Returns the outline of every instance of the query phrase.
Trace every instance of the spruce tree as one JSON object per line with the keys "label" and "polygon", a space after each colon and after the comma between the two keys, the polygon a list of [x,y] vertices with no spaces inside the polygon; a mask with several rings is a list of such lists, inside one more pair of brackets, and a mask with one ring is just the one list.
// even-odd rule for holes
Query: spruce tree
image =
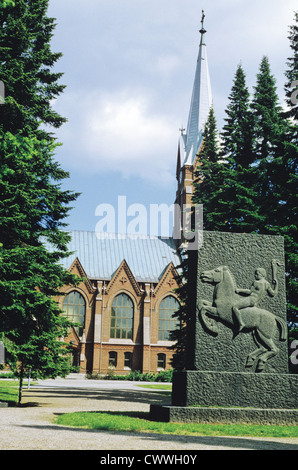
{"label": "spruce tree", "polygon": [[5,85],[5,104],[1,107],[0,120],[0,128],[14,134],[19,131],[24,135],[28,135],[33,131],[47,139],[51,133],[45,131],[45,126],[41,127],[42,123],[58,128],[66,120],[52,109],[52,100],[60,95],[65,87],[58,82],[62,75],[61,73],[53,73],[51,69],[62,55],[61,53],[52,53],[50,43],[55,26],[55,19],[47,17],[47,12],[49,0],[20,0],[7,4],[5,8],[0,8],[0,76]]}
{"label": "spruce tree", "polygon": [[78,195],[61,189],[62,181],[69,176],[55,160],[54,155],[57,144],[50,129],[59,127],[65,120],[52,109],[52,100],[60,94],[64,87],[57,82],[61,75],[50,71],[61,54],[51,53],[50,42],[54,27],[54,20],[47,17],[48,0],[20,0],[15,2],[6,2],[6,7],[0,8],[0,77],[5,85],[5,103],[0,106],[0,293],[0,331],[11,366],[18,370],[20,375],[20,402],[22,378],[26,370],[30,368],[41,377],[62,375],[69,371],[65,345],[60,339],[66,335],[71,325],[62,315],[54,298],[64,284],[77,284],[77,279],[61,266],[61,259],[69,255],[67,247],[70,237],[64,229],[66,225],[65,220],[70,209],[69,205]]}
{"label": "spruce tree", "polygon": [[[252,106],[255,118],[255,128],[256,138],[255,155],[258,172],[258,179],[260,188],[257,203],[264,222],[259,227],[260,232],[266,234],[283,235],[285,243],[285,251],[288,322],[291,330],[296,326],[298,317],[297,300],[297,182],[298,165],[297,116],[295,117],[296,112],[292,105],[286,114],[279,105],[274,76],[271,75],[268,60],[264,58],[261,65]],[[294,66],[286,74],[288,78],[296,76],[297,68],[294,51],[294,60],[288,62]],[[297,52],[297,31],[293,26],[291,36],[292,40],[291,47]]]}
{"label": "spruce tree", "polygon": [[217,197],[214,196],[222,185],[221,170],[222,165],[219,160],[219,147],[216,121],[213,107],[211,107],[204,129],[204,138],[201,150],[198,155],[198,165],[195,171],[194,189],[192,201],[194,205],[199,204],[203,205],[203,228],[206,230],[215,230],[217,225],[218,219],[216,218],[217,212]]}
{"label": "spruce tree", "polygon": [[223,187],[218,189],[218,219],[222,223],[216,227],[222,231],[245,232],[251,232],[255,230],[259,220],[259,215],[255,203],[257,187],[256,180],[255,169],[252,165],[254,160],[253,147],[253,117],[250,108],[249,101],[250,97],[243,68],[239,65],[236,71],[234,81],[229,98],[229,102],[225,112],[226,113],[225,122],[221,135],[222,143],[221,142],[222,172]]}
{"label": "spruce tree", "polygon": [[273,174],[275,170],[275,158],[280,154],[280,146],[283,141],[286,128],[286,123],[281,114],[282,109],[279,103],[277,92],[276,81],[270,70],[270,65],[266,55],[261,62],[255,88],[255,91],[251,106],[254,118],[254,133],[255,137],[254,146],[254,163],[256,170],[258,189],[258,195],[256,202],[259,212],[262,218],[258,225],[258,231],[262,233],[268,233],[270,230],[270,222],[277,209],[278,197],[273,182]]}
{"label": "spruce tree", "polygon": [[246,84],[246,77],[241,64],[237,68],[234,79],[234,81],[229,98],[229,103],[225,112],[226,113],[225,124],[221,133],[222,141],[223,153],[226,159],[229,158],[232,166],[236,167],[237,163],[246,168],[248,168],[253,161],[252,148],[252,142],[253,138],[252,133],[252,117],[249,108],[249,101],[250,97],[247,85]]}

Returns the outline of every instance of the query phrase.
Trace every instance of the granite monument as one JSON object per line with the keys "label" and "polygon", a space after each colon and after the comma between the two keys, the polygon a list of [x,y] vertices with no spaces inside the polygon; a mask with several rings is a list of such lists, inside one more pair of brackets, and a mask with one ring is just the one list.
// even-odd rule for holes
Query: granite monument
{"label": "granite monument", "polygon": [[173,374],[172,406],[162,407],[151,406],[151,416],[170,421],[235,422],[298,424],[298,375],[289,374],[288,365],[288,337],[286,303],[284,248],[283,238],[279,236],[228,233],[204,232],[203,243],[200,249],[188,253],[189,266],[188,299],[189,319],[185,370]]}

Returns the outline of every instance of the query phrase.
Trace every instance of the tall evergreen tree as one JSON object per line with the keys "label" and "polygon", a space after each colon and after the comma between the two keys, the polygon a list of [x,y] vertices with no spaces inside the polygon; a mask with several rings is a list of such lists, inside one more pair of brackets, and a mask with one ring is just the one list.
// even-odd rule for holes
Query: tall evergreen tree
{"label": "tall evergreen tree", "polygon": [[[255,92],[253,107],[256,119],[255,130],[257,136],[256,155],[258,163],[260,187],[259,200],[260,211],[264,217],[264,223],[260,228],[261,232],[285,236],[285,252],[288,310],[288,318],[290,325],[297,323],[298,316],[297,301],[297,183],[298,158],[297,121],[294,116],[297,112],[290,107],[288,112],[284,113],[278,102],[275,81],[270,73],[268,62],[263,58]],[[297,71],[294,51],[294,60],[288,62],[294,67],[285,74],[289,77],[293,77]],[[291,45],[297,55],[297,31],[291,35],[292,41]],[[294,26],[291,32],[295,32]]]}
{"label": "tall evergreen tree", "polygon": [[216,121],[213,107],[211,107],[204,129],[204,139],[201,150],[199,154],[199,162],[195,172],[194,191],[192,201],[194,205],[199,204],[203,205],[203,226],[205,230],[214,230],[218,221],[214,217],[217,210],[217,199],[215,195],[217,191],[222,185],[221,172],[222,166],[219,160],[219,147]]}
{"label": "tall evergreen tree", "polygon": [[259,214],[256,207],[255,202],[257,187],[255,169],[252,165],[254,160],[253,147],[253,117],[250,109],[249,102],[250,95],[247,87],[245,74],[241,65],[239,65],[236,71],[234,81],[229,98],[229,103],[226,110],[225,124],[221,134],[222,141],[221,146],[221,154],[223,162],[222,169],[222,176],[223,184],[222,188],[218,188],[218,220],[222,223],[216,227],[222,231],[247,232],[254,231],[259,221]]}
{"label": "tall evergreen tree", "polygon": [[59,339],[67,334],[70,324],[63,316],[53,298],[64,284],[76,284],[76,278],[61,266],[61,259],[69,255],[67,247],[69,236],[63,229],[66,225],[64,220],[70,209],[69,204],[76,199],[77,195],[61,189],[62,181],[69,176],[53,158],[57,144],[54,137],[45,125],[58,128],[64,121],[52,108],[52,100],[60,94],[64,87],[57,82],[61,74],[53,74],[50,69],[62,54],[53,54],[50,49],[50,41],[54,27],[54,20],[47,17],[48,0],[20,0],[15,2],[6,2],[6,7],[0,9],[0,76],[5,85],[5,103],[0,106],[0,278],[0,333],[5,343],[10,363],[19,369],[21,380],[26,369],[31,368],[42,376],[65,374],[69,368],[64,345]]}
{"label": "tall evergreen tree", "polygon": [[277,196],[274,186],[272,177],[274,170],[274,159],[278,156],[286,127],[286,123],[281,114],[281,108],[277,93],[276,81],[270,70],[270,65],[266,55],[261,62],[256,84],[255,91],[251,106],[254,118],[254,132],[255,136],[254,155],[254,164],[257,170],[257,181],[259,188],[259,192],[256,204],[262,217],[262,221],[258,224],[258,231],[265,234],[269,229],[269,222],[276,210],[277,204]]}
{"label": "tall evergreen tree", "polygon": [[241,63],[237,68],[235,75],[234,81],[229,98],[229,103],[225,112],[226,112],[225,124],[221,134],[223,142],[222,145],[225,158],[229,158],[234,167],[239,164],[247,169],[253,161],[252,146],[252,142],[253,138],[252,133],[252,116],[249,107],[250,96],[246,82],[246,77]]}
{"label": "tall evergreen tree", "polygon": [[1,107],[0,122],[0,128],[14,133],[21,131],[23,135],[27,135],[34,131],[44,138],[48,138],[50,134],[43,129],[40,124],[46,124],[58,128],[65,120],[52,107],[52,100],[58,96],[65,87],[57,81],[62,77],[62,73],[53,73],[51,69],[63,54],[51,52],[50,43],[55,26],[55,19],[47,17],[47,12],[49,0],[19,0],[0,9],[0,76],[5,85],[6,98],[5,105]]}

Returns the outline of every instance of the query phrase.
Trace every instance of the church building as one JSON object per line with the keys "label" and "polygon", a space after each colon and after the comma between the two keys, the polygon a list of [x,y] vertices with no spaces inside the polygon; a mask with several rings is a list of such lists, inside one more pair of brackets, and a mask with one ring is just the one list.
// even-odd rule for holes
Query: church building
{"label": "church building", "polygon": [[[180,326],[173,314],[179,307],[179,300],[175,290],[179,287],[178,267],[181,262],[181,241],[175,237],[166,239],[159,237],[134,238],[105,233],[78,231],[72,231],[69,251],[73,254],[63,261],[64,267],[86,280],[76,287],[65,286],[57,300],[64,315],[79,324],[65,340],[73,346],[73,365],[77,366],[80,372],[107,373],[112,370],[117,374],[126,374],[133,370],[153,373],[171,368],[171,360],[174,353],[170,339],[170,332]],[[187,128],[181,130],[181,135],[179,139],[176,171],[177,183],[176,203],[181,207],[185,204],[192,204],[192,185],[199,152],[203,139],[203,130],[212,102],[211,88],[208,68],[203,12],[200,42]],[[180,217],[174,221],[174,233],[181,232],[181,222]]]}

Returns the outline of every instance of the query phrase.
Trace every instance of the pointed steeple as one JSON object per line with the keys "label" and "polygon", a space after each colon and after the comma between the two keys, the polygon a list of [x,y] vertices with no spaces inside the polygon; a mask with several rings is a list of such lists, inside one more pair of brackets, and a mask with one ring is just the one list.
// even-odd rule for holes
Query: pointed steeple
{"label": "pointed steeple", "polygon": [[202,12],[201,27],[200,31],[201,35],[196,69],[190,108],[186,133],[180,137],[180,148],[181,162],[182,166],[187,165],[193,165],[194,162],[203,140],[203,132],[210,108],[212,105],[212,95],[207,56],[207,51],[205,41],[205,37],[206,31],[204,27],[204,23],[205,15],[203,10]]}
{"label": "pointed steeple", "polygon": [[195,75],[188,121],[187,129],[180,129],[181,133],[179,140],[178,147],[176,176],[178,180],[175,203],[175,211],[173,233],[173,238],[176,239],[179,249],[185,249],[187,242],[184,237],[184,229],[191,226],[191,212],[187,212],[188,208],[192,207],[193,187],[193,182],[195,178],[197,165],[198,161],[196,159],[201,147],[204,138],[203,133],[204,129],[212,103],[212,96],[210,79],[209,75],[205,37],[206,31],[204,27],[204,23],[205,15],[202,10],[199,50]]}

